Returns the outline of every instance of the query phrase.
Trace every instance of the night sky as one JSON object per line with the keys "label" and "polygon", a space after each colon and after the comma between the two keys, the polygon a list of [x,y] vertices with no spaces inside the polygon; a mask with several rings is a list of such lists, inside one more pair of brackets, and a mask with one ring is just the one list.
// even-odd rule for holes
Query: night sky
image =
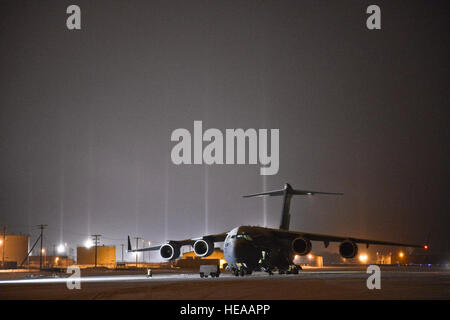
{"label": "night sky", "polygon": [[[0,224],[6,224],[10,232],[31,234],[31,243],[38,237],[37,224],[48,224],[44,246],[66,242],[73,247],[82,244],[90,234],[102,234],[101,244],[121,245],[128,235],[141,237],[156,244],[168,239],[180,239],[227,231],[238,225],[279,226],[281,198],[243,199],[240,195],[282,187],[286,181],[296,188],[345,193],[340,197],[293,198],[291,226],[293,230],[423,244],[429,235],[431,248],[441,252],[450,251],[449,222],[449,23],[450,3],[446,1],[252,1],[78,1],[0,1]],[[258,128],[280,128],[280,169],[276,176],[260,176],[259,165],[174,165],[171,161],[171,132],[180,127],[193,132],[193,120],[203,120],[203,128]],[[378,3],[382,13],[382,30],[369,31],[366,27],[366,7]],[[81,8],[82,30],[70,31],[66,28],[66,7],[77,3]]]}

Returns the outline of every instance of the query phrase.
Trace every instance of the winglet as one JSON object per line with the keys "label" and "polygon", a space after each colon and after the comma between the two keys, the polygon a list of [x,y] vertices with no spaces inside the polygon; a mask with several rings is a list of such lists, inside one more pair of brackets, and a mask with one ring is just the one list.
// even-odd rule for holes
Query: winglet
{"label": "winglet", "polygon": [[130,237],[128,234],[128,251],[132,251],[132,249],[131,244]]}

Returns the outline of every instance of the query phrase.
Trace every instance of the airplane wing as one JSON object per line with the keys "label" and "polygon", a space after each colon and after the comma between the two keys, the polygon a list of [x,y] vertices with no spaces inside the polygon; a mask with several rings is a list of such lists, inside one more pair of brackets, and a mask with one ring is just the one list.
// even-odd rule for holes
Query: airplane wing
{"label": "airplane wing", "polygon": [[290,198],[294,195],[302,195],[309,196],[318,194],[319,195],[343,195],[343,193],[327,192],[295,189],[288,183],[286,183],[283,189],[252,194],[244,196],[244,198],[266,196],[284,196],[282,211],[281,221],[279,229],[270,229],[274,237],[282,238],[292,240],[301,236],[312,241],[323,241],[326,248],[330,242],[341,242],[345,240],[350,240],[356,243],[361,243],[366,244],[367,248],[370,244],[379,245],[395,246],[416,247],[423,247],[427,250],[427,246],[412,244],[407,244],[385,241],[362,239],[352,237],[348,237],[318,234],[302,232],[290,231],[288,230],[290,217],[289,211],[290,205]]}
{"label": "airplane wing", "polygon": [[[203,239],[204,240],[210,240],[214,242],[223,242],[225,239],[228,233],[226,231],[225,233],[215,234],[203,236],[201,237],[182,240],[169,240],[165,243],[177,244],[181,246],[188,245],[194,245],[195,241]],[[162,245],[151,246],[149,247],[138,249],[132,249],[130,238],[128,235],[128,252],[136,252],[151,251],[155,251],[160,250],[160,249]]]}
{"label": "airplane wing", "polygon": [[317,234],[304,232],[290,231],[272,229],[273,235],[277,237],[292,240],[300,236],[313,241],[320,241],[324,242],[326,248],[330,242],[341,242],[345,240],[350,240],[356,243],[362,244],[366,244],[367,248],[370,244],[375,245],[397,246],[408,247],[423,248],[427,249],[428,247],[423,245],[413,244],[400,243],[394,242],[365,239],[350,237],[329,235]]}

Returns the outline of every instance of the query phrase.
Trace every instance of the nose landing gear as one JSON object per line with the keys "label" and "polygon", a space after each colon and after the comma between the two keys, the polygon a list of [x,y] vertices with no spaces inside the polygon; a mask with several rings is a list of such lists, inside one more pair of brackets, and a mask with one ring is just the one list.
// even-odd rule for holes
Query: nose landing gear
{"label": "nose landing gear", "polygon": [[251,275],[253,271],[243,266],[242,267],[234,269],[232,272],[233,272],[233,275],[237,277],[240,276],[242,277],[246,275]]}

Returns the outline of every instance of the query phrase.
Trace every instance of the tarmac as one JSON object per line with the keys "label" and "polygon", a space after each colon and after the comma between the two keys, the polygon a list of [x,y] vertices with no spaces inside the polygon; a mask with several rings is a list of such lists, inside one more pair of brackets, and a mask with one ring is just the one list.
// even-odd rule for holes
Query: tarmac
{"label": "tarmac", "polygon": [[348,300],[407,299],[429,299],[450,300],[450,268],[412,267],[382,267],[380,274],[380,289],[368,289],[367,281],[371,274],[367,273],[367,265],[357,267],[342,267],[308,268],[296,275],[283,275],[275,274],[271,276],[262,272],[256,272],[249,276],[236,277],[227,272],[216,278],[201,279],[198,274],[188,270],[155,270],[152,277],[148,277],[140,271],[106,272],[86,272],[82,271],[78,289],[66,274],[25,273],[3,274],[0,281],[0,300],[17,299],[77,299],[136,299],[193,300],[277,300],[343,299]]}

